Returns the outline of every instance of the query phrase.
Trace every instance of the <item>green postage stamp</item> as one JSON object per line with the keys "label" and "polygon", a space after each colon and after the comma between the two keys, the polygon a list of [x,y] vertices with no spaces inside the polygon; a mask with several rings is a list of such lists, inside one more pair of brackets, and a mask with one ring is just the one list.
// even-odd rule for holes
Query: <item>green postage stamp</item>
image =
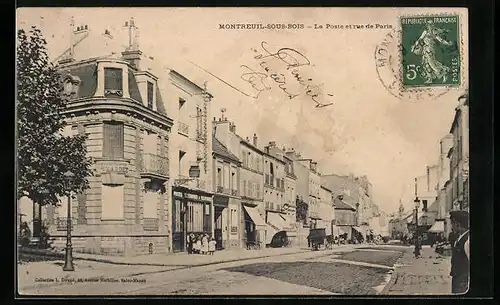
{"label": "green postage stamp", "polygon": [[425,16],[401,17],[402,41],[402,82],[404,87],[441,86],[459,86],[461,82],[460,31],[460,21],[458,15],[449,15],[429,16]]}

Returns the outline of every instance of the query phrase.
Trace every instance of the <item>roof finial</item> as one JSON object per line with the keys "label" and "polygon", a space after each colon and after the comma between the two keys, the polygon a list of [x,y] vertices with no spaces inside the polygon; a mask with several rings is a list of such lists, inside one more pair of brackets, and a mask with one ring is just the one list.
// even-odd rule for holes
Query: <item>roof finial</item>
{"label": "roof finial", "polygon": [[225,111],[226,113],[226,108],[221,108],[220,110],[221,112],[221,116],[223,122],[225,118],[224,115]]}
{"label": "roof finial", "polygon": [[131,50],[138,49],[138,42],[137,44],[138,38],[138,33],[136,32],[137,28],[135,25],[135,22],[133,16],[132,18],[131,16],[130,21],[126,21],[124,27],[128,28],[129,33],[129,45],[128,49]]}

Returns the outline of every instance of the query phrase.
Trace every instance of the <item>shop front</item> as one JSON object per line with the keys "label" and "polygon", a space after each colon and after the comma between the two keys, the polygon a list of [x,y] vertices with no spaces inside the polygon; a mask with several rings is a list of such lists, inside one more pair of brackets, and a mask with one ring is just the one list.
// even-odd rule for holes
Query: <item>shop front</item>
{"label": "shop front", "polygon": [[213,194],[204,191],[191,189],[183,187],[173,186],[172,225],[172,246],[173,252],[180,252],[187,251],[187,235],[193,234],[197,237],[207,233],[210,237],[214,236],[213,215]]}
{"label": "shop front", "polygon": [[244,241],[247,248],[254,247],[264,248],[266,240],[265,241],[266,229],[267,225],[264,219],[263,219],[255,205],[247,203],[243,203],[245,228],[244,233]]}

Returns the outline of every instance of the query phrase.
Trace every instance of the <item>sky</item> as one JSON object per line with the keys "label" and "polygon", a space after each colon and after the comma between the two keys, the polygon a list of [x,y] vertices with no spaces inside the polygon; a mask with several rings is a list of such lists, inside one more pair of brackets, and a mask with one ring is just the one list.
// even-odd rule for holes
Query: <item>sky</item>
{"label": "sky", "polygon": [[[155,58],[151,69],[161,78],[169,68],[174,69],[200,85],[206,82],[208,89],[213,96],[212,117],[220,117],[220,109],[226,108],[225,116],[235,123],[237,133],[244,137],[252,137],[256,132],[261,147],[270,141],[276,141],[279,146],[293,147],[304,156],[317,160],[321,173],[366,175],[373,186],[374,201],[383,210],[389,213],[396,212],[401,199],[407,210],[412,207],[413,177],[425,175],[426,166],[437,163],[440,139],[449,131],[457,101],[467,85],[467,69],[463,69],[463,88],[452,89],[438,98],[421,98],[408,94],[399,99],[390,94],[378,77],[374,55],[375,49],[391,30],[386,28],[362,29],[313,29],[306,26],[332,24],[383,24],[398,28],[398,16],[426,13],[457,12],[462,15],[462,32],[463,54],[467,55],[467,11],[462,9],[438,8],[424,10],[403,8],[22,8],[17,11],[17,24],[20,29],[35,25],[41,28],[48,43],[49,56],[54,59],[70,46],[69,25],[72,15],[76,26],[88,25],[92,35],[99,36],[106,28],[113,36],[113,46],[96,42],[80,56],[109,54],[110,48],[119,53],[128,43],[128,32],[123,23],[133,17],[138,29],[138,42],[145,56]],[[259,92],[242,79],[249,76],[246,66],[255,71],[260,71],[259,61],[253,56],[264,53],[261,42],[272,53],[285,47],[300,52],[304,57],[293,56],[311,64],[299,68],[301,76],[322,88],[324,104],[334,104],[316,109],[316,103],[306,94],[301,86],[288,80],[289,91],[299,94],[291,99],[270,79],[258,84],[270,89]],[[304,24],[306,28],[299,30],[221,30],[218,25],[231,23]],[[291,74],[280,61],[271,59],[265,62],[272,71],[277,71],[290,79]],[[467,67],[467,56],[463,56],[463,64]]]}

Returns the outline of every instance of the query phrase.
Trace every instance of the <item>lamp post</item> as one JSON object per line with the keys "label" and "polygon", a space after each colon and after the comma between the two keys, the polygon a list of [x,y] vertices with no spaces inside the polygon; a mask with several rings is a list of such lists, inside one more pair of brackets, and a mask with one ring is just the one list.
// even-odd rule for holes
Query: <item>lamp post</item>
{"label": "lamp post", "polygon": [[63,267],[63,271],[74,271],[73,259],[72,254],[71,229],[72,231],[71,210],[71,189],[73,185],[74,175],[71,171],[68,171],[62,175],[64,175],[65,185],[67,193],[68,198],[67,215],[67,237],[65,253],[65,263]]}
{"label": "lamp post", "polygon": [[417,178],[415,178],[415,198],[414,202],[415,206],[415,248],[414,252],[415,258],[418,258],[420,255],[419,234],[418,225],[418,210],[420,201],[417,195]]}

